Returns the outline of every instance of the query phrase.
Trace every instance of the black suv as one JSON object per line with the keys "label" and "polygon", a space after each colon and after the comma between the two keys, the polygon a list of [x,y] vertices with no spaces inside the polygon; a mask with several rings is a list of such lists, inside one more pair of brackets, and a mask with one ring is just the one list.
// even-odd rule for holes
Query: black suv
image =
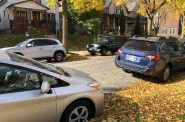
{"label": "black suv", "polygon": [[97,51],[98,53],[99,51],[102,56],[106,56],[108,51],[111,51],[114,55],[115,51],[116,53],[118,49],[123,46],[126,41],[127,43],[128,37],[120,36],[103,36],[103,37],[99,39],[96,43],[87,45],[87,49],[89,53],[93,56],[96,55]]}

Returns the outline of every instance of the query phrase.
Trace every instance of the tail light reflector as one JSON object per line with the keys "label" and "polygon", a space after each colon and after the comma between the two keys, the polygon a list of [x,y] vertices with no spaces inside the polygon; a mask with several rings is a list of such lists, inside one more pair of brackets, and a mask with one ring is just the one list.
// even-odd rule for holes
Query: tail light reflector
{"label": "tail light reflector", "polygon": [[161,56],[158,54],[148,54],[150,55],[146,55],[145,58],[149,59],[151,61],[155,61],[160,60]]}
{"label": "tail light reflector", "polygon": [[119,54],[122,54],[123,52],[122,48],[119,48],[118,51]]}

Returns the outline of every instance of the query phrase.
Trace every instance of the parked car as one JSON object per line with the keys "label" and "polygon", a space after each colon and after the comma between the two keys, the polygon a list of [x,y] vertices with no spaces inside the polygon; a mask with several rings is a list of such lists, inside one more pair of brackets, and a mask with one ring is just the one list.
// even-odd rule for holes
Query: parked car
{"label": "parked car", "polygon": [[114,55],[115,51],[116,53],[118,49],[123,46],[123,45],[128,39],[128,37],[120,36],[104,36],[101,38],[95,43],[87,45],[87,49],[89,53],[93,56],[97,54],[95,53],[101,52],[99,53],[103,56],[106,56],[108,51],[111,51]]}
{"label": "parked car", "polygon": [[31,59],[11,53],[5,52],[0,51],[0,108],[1,112],[0,117],[0,122],[73,122],[77,121],[78,122],[85,121],[90,119],[103,111],[104,101],[104,95],[100,86],[98,82],[87,74],[73,69],[67,68],[62,68],[56,67],[49,65],[40,63]]}
{"label": "parked car", "polygon": [[9,52],[14,53],[25,56],[29,58],[38,59],[47,59],[49,61],[53,59],[54,59],[58,62],[63,61],[66,55],[66,49],[65,49],[60,41],[56,39],[44,38],[32,38],[34,39],[29,39],[13,47],[6,48],[0,49]]}
{"label": "parked car", "polygon": [[138,37],[136,38],[131,38],[123,47],[119,49],[119,53],[116,57],[115,60],[116,66],[117,66],[123,69],[124,71],[129,72],[135,72],[150,76],[154,76],[158,78],[161,81],[167,81],[169,78],[171,71],[178,69],[182,69],[185,68],[185,63],[184,65],[185,59],[185,50],[183,44],[179,42],[174,38],[151,37],[146,38],[144,37]]}

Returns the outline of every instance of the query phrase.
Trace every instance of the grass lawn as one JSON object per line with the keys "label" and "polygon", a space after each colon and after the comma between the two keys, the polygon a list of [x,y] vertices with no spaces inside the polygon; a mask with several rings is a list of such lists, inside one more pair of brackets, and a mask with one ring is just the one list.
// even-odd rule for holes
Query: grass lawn
{"label": "grass lawn", "polygon": [[171,80],[165,83],[160,83],[155,80],[155,79],[143,76],[138,75],[137,77],[140,77],[140,79],[137,83],[125,88],[118,92],[112,95],[106,95],[105,100],[105,110],[104,114],[98,117],[94,120],[91,121],[115,122],[120,122],[124,121],[128,122],[132,121],[141,122],[151,122],[156,121],[165,122],[172,121],[185,122],[185,72],[178,72],[174,74],[173,74]]}

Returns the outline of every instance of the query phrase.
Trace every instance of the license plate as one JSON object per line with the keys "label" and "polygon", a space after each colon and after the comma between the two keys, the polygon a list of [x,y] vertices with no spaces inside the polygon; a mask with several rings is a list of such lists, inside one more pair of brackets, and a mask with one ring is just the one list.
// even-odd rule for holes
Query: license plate
{"label": "license plate", "polygon": [[128,60],[133,62],[137,62],[137,57],[132,55],[126,55],[126,60]]}

